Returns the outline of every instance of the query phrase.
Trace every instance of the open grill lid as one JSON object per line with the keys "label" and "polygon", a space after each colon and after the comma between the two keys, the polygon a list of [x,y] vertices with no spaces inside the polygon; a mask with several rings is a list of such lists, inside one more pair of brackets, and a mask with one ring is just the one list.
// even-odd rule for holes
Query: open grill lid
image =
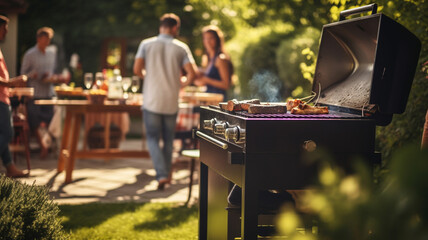
{"label": "open grill lid", "polygon": [[[379,125],[387,125],[392,119],[392,114],[404,112],[418,61],[421,45],[417,37],[400,24],[380,13],[376,13],[377,7],[375,3],[370,5],[341,12],[341,17],[340,21],[323,26],[313,85],[313,92],[320,93],[319,104],[361,110],[370,105],[377,107],[376,117]],[[362,12],[372,10],[372,15],[345,20],[344,17]]]}

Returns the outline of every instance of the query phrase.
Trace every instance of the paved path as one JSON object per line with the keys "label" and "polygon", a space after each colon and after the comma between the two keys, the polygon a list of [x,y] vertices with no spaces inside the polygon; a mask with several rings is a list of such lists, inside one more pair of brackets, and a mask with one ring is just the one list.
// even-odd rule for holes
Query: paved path
{"label": "paved path", "polygon": [[[57,163],[57,155],[51,152],[46,159],[40,159],[38,153],[31,153],[31,176],[20,180],[29,184],[45,185],[49,187],[50,193],[58,204],[77,204],[93,202],[116,202],[125,201],[148,202],[186,202],[188,191],[189,172],[186,164],[180,164],[179,168],[174,171],[172,183],[170,186],[161,191],[157,190],[157,183],[154,177],[155,173],[150,159],[115,159],[106,161],[101,159],[78,159],[73,174],[73,182],[68,184],[64,184],[65,172],[57,173],[56,169]],[[193,185],[191,204],[197,203],[198,189],[198,185],[197,174],[195,174],[195,184]],[[127,140],[120,145],[129,148],[136,148],[141,141],[133,140]],[[17,164],[21,169],[25,169],[26,165],[24,156],[18,156]],[[0,172],[4,174],[5,168],[1,167]]]}

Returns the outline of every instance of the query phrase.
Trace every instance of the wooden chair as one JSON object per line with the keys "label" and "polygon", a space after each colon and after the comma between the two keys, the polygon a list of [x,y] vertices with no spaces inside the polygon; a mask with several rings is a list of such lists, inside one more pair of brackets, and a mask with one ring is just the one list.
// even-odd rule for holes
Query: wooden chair
{"label": "wooden chair", "polygon": [[193,179],[195,167],[195,161],[198,160],[199,160],[200,154],[200,153],[199,149],[193,149],[189,150],[185,150],[181,151],[181,156],[186,157],[190,159],[189,176],[188,195],[188,197],[185,204],[188,205],[190,201],[191,197],[193,183]]}

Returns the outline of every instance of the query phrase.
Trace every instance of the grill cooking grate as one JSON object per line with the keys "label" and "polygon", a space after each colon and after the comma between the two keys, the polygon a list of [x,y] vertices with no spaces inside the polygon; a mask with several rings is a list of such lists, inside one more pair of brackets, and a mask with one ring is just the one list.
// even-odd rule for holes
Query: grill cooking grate
{"label": "grill cooking grate", "polygon": [[314,119],[312,118],[321,119],[344,119],[342,118],[349,119],[358,119],[365,118],[360,115],[350,114],[351,113],[333,112],[329,113],[331,114],[310,115],[298,115],[289,113],[275,114],[255,114],[249,113],[245,111],[239,111],[235,112],[236,115],[251,118],[309,118]]}

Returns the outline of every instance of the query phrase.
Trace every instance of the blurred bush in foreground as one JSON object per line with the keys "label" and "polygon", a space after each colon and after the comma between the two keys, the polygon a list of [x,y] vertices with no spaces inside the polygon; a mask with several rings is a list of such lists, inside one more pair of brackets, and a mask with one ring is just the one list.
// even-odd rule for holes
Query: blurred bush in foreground
{"label": "blurred bush in foreground", "polygon": [[401,149],[393,155],[387,171],[382,176],[377,186],[373,184],[371,171],[368,167],[358,163],[355,168],[355,174],[345,176],[340,169],[330,165],[323,167],[319,175],[320,182],[316,191],[311,191],[303,195],[302,204],[310,213],[317,224],[319,232],[313,235],[304,235],[296,231],[297,224],[303,222],[293,208],[285,207],[279,218],[278,226],[281,233],[290,236],[290,239],[309,240],[322,239],[335,240],[377,240],[408,239],[417,240],[428,239],[428,151],[419,149],[413,146]]}
{"label": "blurred bush in foreground", "polygon": [[33,185],[24,184],[17,181],[1,175],[0,178],[0,239],[66,239],[66,235],[62,230],[62,225],[58,217],[59,209],[57,205],[51,200],[46,187]]}

